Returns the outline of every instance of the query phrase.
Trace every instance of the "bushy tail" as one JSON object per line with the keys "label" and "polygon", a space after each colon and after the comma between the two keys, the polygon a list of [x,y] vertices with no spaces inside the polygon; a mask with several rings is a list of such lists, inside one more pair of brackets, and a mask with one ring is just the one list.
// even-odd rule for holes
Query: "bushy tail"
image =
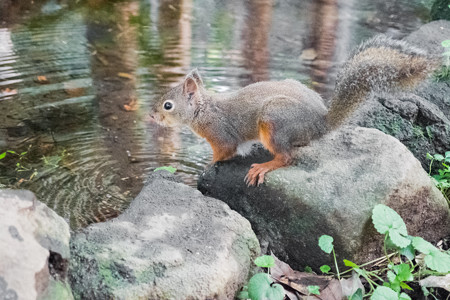
{"label": "bushy tail", "polygon": [[361,44],[344,65],[338,76],[334,94],[327,117],[328,124],[331,128],[335,128],[345,121],[357,108],[365,99],[370,92],[378,92],[396,90],[404,90],[411,89],[426,78],[428,74],[438,66],[440,62],[438,58],[430,56],[424,51],[410,45],[403,41],[394,40],[385,36],[379,35]]}

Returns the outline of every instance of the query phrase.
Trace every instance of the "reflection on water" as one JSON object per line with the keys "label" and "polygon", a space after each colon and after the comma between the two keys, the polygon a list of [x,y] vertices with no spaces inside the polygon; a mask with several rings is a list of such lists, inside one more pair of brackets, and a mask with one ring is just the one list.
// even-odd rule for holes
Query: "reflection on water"
{"label": "reflection on water", "polygon": [[363,40],[380,31],[400,38],[420,26],[427,11],[420,1],[343,1],[335,0],[283,1],[267,0],[231,1],[209,0],[140,0],[118,1],[96,0],[58,0],[0,1],[0,153],[10,150],[0,162],[0,183],[4,187],[26,188],[35,192],[39,198],[68,220],[73,229],[116,216],[140,190],[146,177],[154,168],[164,165],[175,166],[181,179],[188,184],[195,185],[197,176],[212,157],[209,145],[185,129],[167,129],[148,123],[147,106],[165,89],[179,82],[190,68],[198,67],[210,89],[220,92],[236,89],[256,81],[294,78],[305,82],[326,96],[330,95],[336,71],[350,49]]}

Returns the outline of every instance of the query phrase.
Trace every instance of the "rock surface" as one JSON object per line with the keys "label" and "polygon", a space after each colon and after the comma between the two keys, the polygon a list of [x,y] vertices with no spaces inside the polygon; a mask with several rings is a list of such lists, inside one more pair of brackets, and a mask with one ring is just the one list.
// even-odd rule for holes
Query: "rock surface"
{"label": "rock surface", "polygon": [[67,275],[69,255],[69,240],[70,236],[68,224],[53,211],[43,204],[36,200],[34,195],[30,191],[7,190],[0,190],[0,299],[73,299],[71,290],[67,283]]}
{"label": "rock surface", "polygon": [[[432,77],[427,82],[423,83],[415,92],[406,93],[377,95],[371,95],[367,100],[349,120],[349,124],[365,127],[376,128],[400,140],[414,155],[421,163],[426,171],[430,162],[426,160],[426,153],[437,154],[443,154],[450,149],[450,81],[437,82]],[[412,44],[440,57],[445,50],[440,43],[450,37],[450,22],[442,20],[429,23],[409,35],[405,40]]]}
{"label": "rock surface", "polygon": [[106,222],[91,225],[74,236],[71,242],[72,259],[70,269],[71,284],[76,299],[233,299],[236,292],[246,280],[252,267],[252,261],[259,252],[259,244],[249,222],[232,210],[224,203],[215,199],[203,196],[199,191],[187,186],[173,181],[165,170],[153,174],[149,182],[128,208],[119,217]]}
{"label": "rock surface", "polygon": [[218,198],[224,201],[250,221],[262,244],[266,246],[294,268],[300,269],[306,265],[317,268],[323,264],[332,264],[332,258],[321,251],[317,244],[319,237],[324,234],[334,236],[336,252],[341,262],[344,258],[360,262],[367,261],[381,254],[382,250],[381,236],[375,232],[371,220],[371,211],[376,204],[383,203],[397,211],[405,220],[409,234],[421,236],[432,242],[450,233],[450,218],[448,205],[440,192],[436,189],[419,163],[403,144],[394,138],[375,129],[344,127],[305,147],[300,148],[297,165],[268,172],[264,185],[247,188],[244,183],[244,177],[252,163],[270,160],[267,152],[246,158],[237,157],[229,161],[218,163],[205,171],[199,180],[198,187],[204,194]]}

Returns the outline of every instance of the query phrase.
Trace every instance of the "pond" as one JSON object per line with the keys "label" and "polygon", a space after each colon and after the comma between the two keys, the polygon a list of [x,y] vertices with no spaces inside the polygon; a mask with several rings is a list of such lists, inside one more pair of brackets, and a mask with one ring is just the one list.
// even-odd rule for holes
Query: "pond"
{"label": "pond", "polygon": [[386,2],[382,0],[343,1],[333,0],[322,1],[266,0],[231,1],[209,0],[142,0],[118,1],[96,0],[51,0],[17,1],[0,1],[0,153],[7,152],[0,161],[0,188],[19,188],[32,190],[39,199],[65,218],[74,229],[117,216],[139,192],[146,178],[156,167],[169,165],[177,168],[177,176],[187,184],[195,186],[198,175],[211,160],[212,152],[206,142],[192,134],[188,128],[174,129],[163,128],[149,122],[148,107],[166,88],[176,85],[191,68],[198,67],[208,88],[217,92],[231,91],[257,81],[293,78],[305,83],[328,99],[332,91],[337,70],[351,50],[362,41],[378,33],[384,33],[397,38],[403,37],[427,21],[429,9],[427,2],[419,0]]}

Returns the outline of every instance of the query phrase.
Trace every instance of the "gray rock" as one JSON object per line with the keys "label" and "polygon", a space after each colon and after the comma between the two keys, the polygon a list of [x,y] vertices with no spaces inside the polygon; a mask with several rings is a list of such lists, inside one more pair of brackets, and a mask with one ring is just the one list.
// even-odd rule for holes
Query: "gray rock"
{"label": "gray rock", "polygon": [[323,264],[332,264],[332,258],[321,251],[317,244],[319,236],[326,234],[334,236],[336,252],[341,262],[344,258],[363,263],[382,254],[382,237],[375,232],[371,220],[371,211],[376,204],[383,203],[396,210],[404,219],[410,234],[420,236],[433,241],[450,234],[450,218],[448,205],[442,195],[434,186],[426,173],[408,149],[397,140],[375,129],[344,127],[299,150],[297,165],[275,170],[267,174],[266,181],[262,186],[247,188],[244,183],[244,177],[252,163],[269,160],[267,151],[247,158],[237,157],[229,161],[219,163],[207,169],[200,177],[198,187],[204,194],[215,197],[224,201],[250,221],[262,244],[267,246],[276,255],[298,269],[307,265],[317,268]]}
{"label": "gray rock", "polygon": [[442,20],[438,20],[425,24],[405,38],[406,41],[423,49],[429,52],[437,55],[441,55],[445,50],[440,43],[445,40],[449,39],[450,29],[450,21]]}
{"label": "gray rock", "polygon": [[0,299],[74,299],[67,281],[68,262],[70,253],[69,246],[70,233],[68,224],[53,211],[44,204],[36,200],[34,195],[30,191],[10,190],[0,190]]}
{"label": "gray rock", "polygon": [[259,252],[259,244],[249,222],[232,210],[224,203],[213,198],[205,197],[198,191],[190,187],[167,179],[174,178],[167,172],[161,171],[154,174],[141,192],[126,210],[118,217],[107,222],[91,225],[74,236],[71,242],[72,259],[70,269],[71,284],[76,299],[233,299],[236,292],[246,280],[252,267],[252,261]]}

